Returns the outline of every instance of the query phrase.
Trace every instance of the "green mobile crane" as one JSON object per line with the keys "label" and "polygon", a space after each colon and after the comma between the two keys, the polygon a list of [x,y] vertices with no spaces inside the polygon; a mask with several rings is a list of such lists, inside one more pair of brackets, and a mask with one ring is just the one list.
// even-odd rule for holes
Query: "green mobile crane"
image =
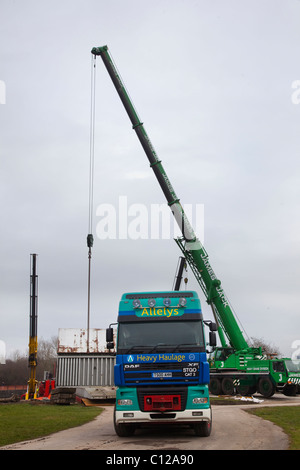
{"label": "green mobile crane", "polygon": [[[214,297],[204,281],[202,275],[186,247],[183,239],[179,237],[176,241],[203,291],[207,302],[211,307],[218,329],[221,346],[214,348],[210,358],[210,392],[217,395],[224,394],[232,395],[236,392],[242,395],[251,395],[257,391],[266,398],[272,396],[276,390],[282,392],[286,395],[293,395],[298,392],[300,380],[300,361],[288,359],[280,359],[272,355],[266,355],[261,347],[255,347],[249,346],[240,328],[230,305],[223,290],[222,295],[224,301],[223,306],[217,306]],[[217,291],[219,294],[221,282],[215,279],[213,283],[219,287]],[[231,316],[227,315],[227,311],[231,311]]]}
{"label": "green mobile crane", "polygon": [[271,396],[275,391],[277,387],[288,388],[290,379],[299,380],[300,376],[299,368],[296,372],[288,372],[285,360],[271,360],[264,358],[261,348],[254,348],[249,346],[235,318],[234,314],[219,280],[215,274],[210,264],[208,254],[197,237],[188,219],[158,156],[135,109],[109,52],[107,46],[93,48],[91,52],[95,56],[101,57],[130,119],[134,130],[146,154],[152,169],[166,198],[168,204],[182,233],[182,237],[176,240],[178,245],[183,253],[205,295],[207,303],[211,306],[222,347],[215,349],[211,365],[210,384],[212,393],[233,393],[236,387],[239,393],[246,394],[257,390],[265,397]]}

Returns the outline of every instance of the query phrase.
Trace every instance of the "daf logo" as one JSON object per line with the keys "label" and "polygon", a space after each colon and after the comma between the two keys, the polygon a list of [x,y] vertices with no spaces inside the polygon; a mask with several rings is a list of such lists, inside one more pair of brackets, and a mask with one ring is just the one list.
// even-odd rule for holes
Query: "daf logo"
{"label": "daf logo", "polygon": [[131,355],[127,357],[127,362],[133,362],[133,358]]}

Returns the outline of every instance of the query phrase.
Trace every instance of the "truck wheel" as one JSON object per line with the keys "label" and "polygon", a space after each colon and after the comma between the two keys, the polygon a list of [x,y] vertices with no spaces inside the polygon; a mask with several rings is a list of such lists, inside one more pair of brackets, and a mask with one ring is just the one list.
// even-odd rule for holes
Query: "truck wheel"
{"label": "truck wheel", "polygon": [[209,386],[209,390],[212,394],[216,395],[220,395],[222,390],[221,387],[221,383],[219,379],[215,378],[211,378],[210,381]]}
{"label": "truck wheel", "polygon": [[114,409],[114,427],[116,434],[120,437],[128,437],[134,434],[135,428],[135,426],[131,424],[119,423],[118,425],[116,422],[116,409]]}
{"label": "truck wheel", "polygon": [[207,437],[211,434],[212,422],[204,421],[206,422],[202,422],[196,423],[193,425],[196,436],[203,437]]}
{"label": "truck wheel", "polygon": [[226,377],[222,380],[222,390],[223,394],[228,395],[233,395],[234,393],[234,386],[232,378]]}
{"label": "truck wheel", "polygon": [[260,379],[258,385],[258,392],[263,396],[266,398],[273,396],[276,390],[276,388],[275,386],[270,379],[271,378],[266,377]]}

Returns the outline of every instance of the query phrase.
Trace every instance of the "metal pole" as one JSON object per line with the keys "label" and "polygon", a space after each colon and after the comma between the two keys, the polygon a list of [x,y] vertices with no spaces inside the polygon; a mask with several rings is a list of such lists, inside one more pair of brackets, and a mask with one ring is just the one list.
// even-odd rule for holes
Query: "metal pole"
{"label": "metal pole", "polygon": [[30,287],[30,316],[29,339],[29,356],[30,378],[28,382],[28,389],[27,398],[32,398],[35,394],[37,383],[36,377],[37,355],[37,307],[38,303],[37,298],[38,287],[37,264],[37,254],[31,254],[31,264]]}
{"label": "metal pole", "polygon": [[88,302],[87,323],[87,353],[89,353],[89,343],[90,323],[90,298],[91,278],[91,263],[92,251],[91,249],[93,245],[93,236],[92,234],[88,234],[87,239],[87,245],[89,249],[88,252]]}

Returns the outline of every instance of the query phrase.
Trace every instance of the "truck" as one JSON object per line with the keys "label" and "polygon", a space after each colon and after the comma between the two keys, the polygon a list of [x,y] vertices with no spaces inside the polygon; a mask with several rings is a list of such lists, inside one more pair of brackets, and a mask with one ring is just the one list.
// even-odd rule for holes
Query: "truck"
{"label": "truck", "polygon": [[153,146],[142,122],[130,98],[122,79],[110,54],[107,46],[93,48],[91,52],[95,58],[100,55],[132,124],[134,130],[145,152],[152,169],[182,234],[176,241],[193,272],[201,288],[205,295],[206,301],[211,307],[221,344],[221,348],[216,348],[212,356],[210,364],[210,380],[212,392],[234,393],[237,389],[240,393],[247,394],[258,390],[265,398],[273,395],[277,389],[283,389],[287,394],[294,393],[295,387],[295,381],[299,380],[299,367],[294,360],[292,370],[288,369],[288,361],[281,359],[270,359],[265,357],[261,348],[254,348],[247,343],[235,317],[234,312],[225,293],[221,283],[210,264],[209,257],[204,247],[196,235],[185,213],[178,197]]}
{"label": "truck", "polygon": [[[210,345],[216,345],[215,326],[213,322],[204,322],[199,298],[195,291],[161,291],[157,292],[140,292],[124,293],[120,301],[118,316],[116,362],[114,369],[114,379],[116,387],[116,400],[114,412],[114,427],[117,435],[122,437],[132,435],[138,427],[175,423],[181,425],[192,427],[197,436],[209,436],[212,428],[212,415],[209,397],[209,365],[207,359],[204,323],[210,327]],[[114,348],[112,324],[107,330],[107,348]]]}

